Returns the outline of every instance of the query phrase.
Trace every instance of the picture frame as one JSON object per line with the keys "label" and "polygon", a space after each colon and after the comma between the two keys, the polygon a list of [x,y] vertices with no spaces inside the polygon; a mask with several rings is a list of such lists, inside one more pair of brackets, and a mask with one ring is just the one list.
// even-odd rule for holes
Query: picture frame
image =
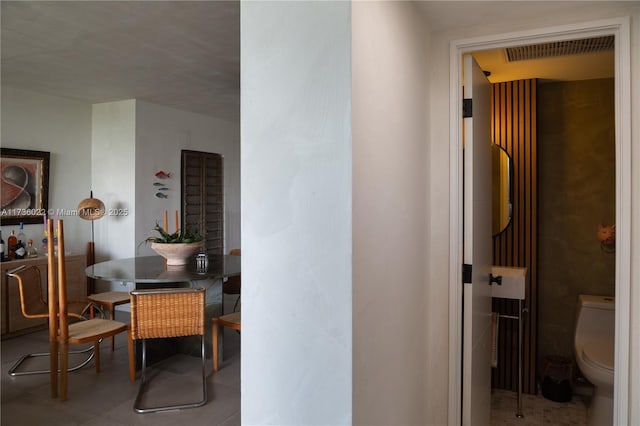
{"label": "picture frame", "polygon": [[48,211],[49,177],[50,153],[43,151],[26,150],[7,148],[0,148],[0,225],[16,225],[20,223],[29,224],[42,223],[43,217]]}

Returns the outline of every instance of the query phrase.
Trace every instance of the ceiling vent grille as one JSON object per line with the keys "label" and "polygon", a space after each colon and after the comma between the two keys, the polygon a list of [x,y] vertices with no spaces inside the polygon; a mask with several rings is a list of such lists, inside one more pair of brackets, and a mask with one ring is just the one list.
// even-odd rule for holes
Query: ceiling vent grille
{"label": "ceiling vent grille", "polygon": [[509,62],[528,60],[579,54],[590,53],[611,50],[614,48],[614,36],[605,36],[593,38],[562,41],[514,47],[506,49],[507,58]]}

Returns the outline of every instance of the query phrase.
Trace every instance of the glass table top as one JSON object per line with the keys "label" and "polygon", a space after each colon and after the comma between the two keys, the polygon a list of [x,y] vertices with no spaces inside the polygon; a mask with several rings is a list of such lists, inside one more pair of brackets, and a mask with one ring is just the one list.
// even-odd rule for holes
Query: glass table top
{"label": "glass table top", "polygon": [[91,278],[109,281],[117,281],[143,283],[153,283],[191,281],[209,279],[217,279],[239,275],[241,270],[241,257],[226,255],[208,255],[208,267],[204,269],[197,269],[194,255],[187,264],[182,266],[166,266],[164,257],[158,256],[150,256],[122,259],[118,259],[97,263],[86,268],[86,275]]}

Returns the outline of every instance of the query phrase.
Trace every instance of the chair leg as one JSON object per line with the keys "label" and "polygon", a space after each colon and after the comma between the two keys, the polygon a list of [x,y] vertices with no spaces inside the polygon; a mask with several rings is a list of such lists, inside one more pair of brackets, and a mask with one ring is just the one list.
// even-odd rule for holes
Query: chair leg
{"label": "chair leg", "polygon": [[201,335],[201,358],[202,380],[202,393],[203,397],[200,401],[192,403],[167,406],[159,406],[147,408],[143,408],[140,404],[145,387],[147,385],[146,370],[146,340],[142,338],[142,363],[141,376],[139,390],[134,403],[134,410],[138,413],[144,414],[146,413],[200,407],[207,403],[207,391],[205,359],[205,342],[204,335]]}
{"label": "chair leg", "polygon": [[68,370],[67,372],[68,364],[68,344],[63,341],[60,345],[60,400],[64,402],[67,398]]}
{"label": "chair leg", "polygon": [[218,361],[219,353],[219,346],[218,348],[219,342],[218,343],[219,335],[219,326],[217,318],[214,318],[213,322],[212,331],[212,354],[213,372],[217,372],[219,368],[219,359]]}
{"label": "chair leg", "polygon": [[50,340],[50,371],[49,369],[50,377],[50,390],[52,398],[57,398],[58,394],[58,343],[54,340]]}
{"label": "chair leg", "polygon": [[[110,314],[110,318],[111,320],[115,320],[115,305],[111,305],[109,310]],[[115,335],[111,337],[111,351],[114,352],[115,348]]]}
{"label": "chair leg", "polygon": [[95,367],[96,373],[100,373],[100,350],[99,346],[102,339],[95,341],[93,345],[94,349],[95,359]]}
{"label": "chair leg", "polygon": [[135,381],[135,356],[134,345],[130,326],[127,333],[128,347],[129,376],[131,382]]}
{"label": "chair leg", "polygon": [[206,369],[205,338],[204,333],[201,337],[201,359],[202,381],[202,391],[203,397],[202,402],[197,405],[193,406],[201,406],[206,404],[208,398],[207,395]]}

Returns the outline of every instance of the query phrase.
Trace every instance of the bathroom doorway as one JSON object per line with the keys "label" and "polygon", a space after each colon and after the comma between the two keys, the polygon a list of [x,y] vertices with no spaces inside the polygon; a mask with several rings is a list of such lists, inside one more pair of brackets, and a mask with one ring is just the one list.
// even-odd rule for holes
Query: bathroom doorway
{"label": "bathroom doorway", "polygon": [[[464,40],[452,45],[452,56],[525,44],[531,44],[562,40],[589,38],[597,36],[614,35],[616,45],[614,65],[615,117],[615,165],[615,177],[617,184],[615,188],[615,221],[619,235],[616,245],[615,268],[615,294],[622,303],[617,303],[616,354],[616,373],[614,412],[617,423],[626,423],[628,408],[628,361],[629,349],[628,334],[630,317],[628,300],[630,277],[630,267],[629,236],[620,232],[622,227],[628,231],[630,224],[629,214],[630,208],[630,159],[622,154],[630,150],[630,102],[625,93],[629,93],[629,68],[625,69],[621,64],[628,64],[629,49],[628,22],[623,20],[614,20],[605,22],[578,24],[563,28],[541,29],[533,34],[496,36],[490,40],[485,37],[481,40]],[[456,132],[452,131],[452,143],[460,147]],[[455,112],[461,111],[460,100],[454,97],[451,104],[460,106]],[[452,174],[460,172],[457,164],[452,160]],[[459,74],[460,64],[458,60],[453,66],[453,71]],[[452,206],[452,213],[456,215],[460,214],[458,206]],[[458,312],[458,301],[452,301],[454,312]],[[452,229],[452,235],[457,235],[459,231]],[[452,97],[457,95],[457,91],[452,89]],[[453,387],[459,387],[457,383],[451,383]],[[449,411],[455,415],[455,408]],[[461,332],[452,329],[452,333]],[[456,194],[451,194],[454,200]],[[451,256],[457,261],[457,256]],[[452,286],[457,284],[452,281]],[[595,229],[593,233],[595,239]]]}

